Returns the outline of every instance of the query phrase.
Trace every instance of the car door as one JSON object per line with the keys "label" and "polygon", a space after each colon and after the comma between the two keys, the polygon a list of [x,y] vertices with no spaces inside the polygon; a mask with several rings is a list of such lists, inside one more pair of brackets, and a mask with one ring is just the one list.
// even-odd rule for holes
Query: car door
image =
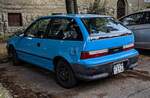
{"label": "car door", "polygon": [[84,44],[83,46],[83,37],[82,33],[80,29],[80,27],[76,20],[73,18],[60,18],[59,21],[60,19],[61,23],[59,30],[59,34],[58,32],[57,36],[59,39],[61,43],[60,44],[60,49],[59,51],[60,55],[67,59],[70,62],[68,63],[73,63],[77,62],[80,58],[80,53],[83,48]]}
{"label": "car door", "polygon": [[44,50],[46,46],[44,46],[43,41],[45,40],[44,37],[44,36],[46,32],[47,26],[49,22],[49,19],[39,19],[30,26],[29,25],[29,29],[28,27],[26,31],[25,29],[24,36],[20,40],[17,46],[17,51],[19,55],[17,56],[23,60],[33,64],[38,65],[42,67],[47,68],[48,66],[46,65],[48,60],[49,59],[45,58],[45,54],[47,53],[43,52],[43,48]]}
{"label": "car door", "polygon": [[72,30],[70,26],[71,21],[74,21],[74,19],[62,17],[55,17],[55,19],[54,17],[50,23],[49,34],[48,32],[47,39],[48,39],[47,42],[47,46],[49,47],[49,51],[47,55],[48,57],[48,55],[54,59],[55,57],[59,56],[64,58],[70,62],[72,62],[76,60],[77,62],[77,57],[78,57],[77,53],[79,53],[80,48],[83,48],[79,46],[84,46],[80,44],[84,44],[83,43],[82,39],[83,40],[81,32],[79,29],[79,28],[76,23],[74,24],[78,27],[74,27],[77,29]]}
{"label": "car door", "polygon": [[149,43],[150,41],[149,36],[150,36],[148,32],[149,32],[150,28],[149,28],[150,26],[147,19],[145,19],[149,17],[149,15],[144,12],[140,12],[140,13],[133,14],[126,17],[122,19],[121,18],[121,22],[125,25],[130,29],[132,30],[135,36],[135,44],[136,48],[150,48],[150,43]]}

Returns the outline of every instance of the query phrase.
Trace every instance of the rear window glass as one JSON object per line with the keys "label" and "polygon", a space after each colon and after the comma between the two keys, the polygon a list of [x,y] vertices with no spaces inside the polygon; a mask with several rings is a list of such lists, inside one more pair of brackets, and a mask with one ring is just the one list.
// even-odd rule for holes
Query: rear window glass
{"label": "rear window glass", "polygon": [[82,22],[83,22],[90,35],[104,35],[106,36],[112,34],[116,35],[116,34],[131,33],[129,30],[120,23],[119,22],[114,20],[113,18],[109,17],[95,17],[93,18],[82,18]]}

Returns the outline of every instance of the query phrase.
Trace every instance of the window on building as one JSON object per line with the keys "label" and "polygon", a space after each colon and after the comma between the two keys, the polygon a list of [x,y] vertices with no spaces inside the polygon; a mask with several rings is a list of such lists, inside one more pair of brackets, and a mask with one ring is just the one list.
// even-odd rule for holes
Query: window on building
{"label": "window on building", "polygon": [[8,13],[8,25],[11,26],[22,26],[22,17],[21,13]]}

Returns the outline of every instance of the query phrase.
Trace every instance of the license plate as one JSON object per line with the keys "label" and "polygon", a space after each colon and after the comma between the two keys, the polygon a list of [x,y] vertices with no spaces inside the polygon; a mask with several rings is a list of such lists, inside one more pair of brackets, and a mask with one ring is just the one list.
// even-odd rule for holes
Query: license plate
{"label": "license plate", "polygon": [[118,63],[113,66],[113,71],[114,75],[115,75],[119,73],[124,72],[124,64],[122,63]]}

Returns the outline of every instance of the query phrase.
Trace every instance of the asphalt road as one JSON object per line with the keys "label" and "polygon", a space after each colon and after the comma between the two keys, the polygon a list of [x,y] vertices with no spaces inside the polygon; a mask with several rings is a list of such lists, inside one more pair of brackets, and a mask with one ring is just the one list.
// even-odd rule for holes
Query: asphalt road
{"label": "asphalt road", "polygon": [[139,62],[139,66],[134,69],[135,70],[125,72],[108,78],[89,82],[80,82],[80,84],[74,88],[70,89],[65,89],[61,87],[56,83],[54,79],[54,75],[50,72],[46,70],[39,68],[32,66],[34,65],[27,64],[25,63],[18,66],[14,66],[9,62],[3,62],[0,66],[0,83],[11,93],[14,98],[150,98],[150,55],[149,51],[144,52],[143,51],[141,56],[140,54]]}

